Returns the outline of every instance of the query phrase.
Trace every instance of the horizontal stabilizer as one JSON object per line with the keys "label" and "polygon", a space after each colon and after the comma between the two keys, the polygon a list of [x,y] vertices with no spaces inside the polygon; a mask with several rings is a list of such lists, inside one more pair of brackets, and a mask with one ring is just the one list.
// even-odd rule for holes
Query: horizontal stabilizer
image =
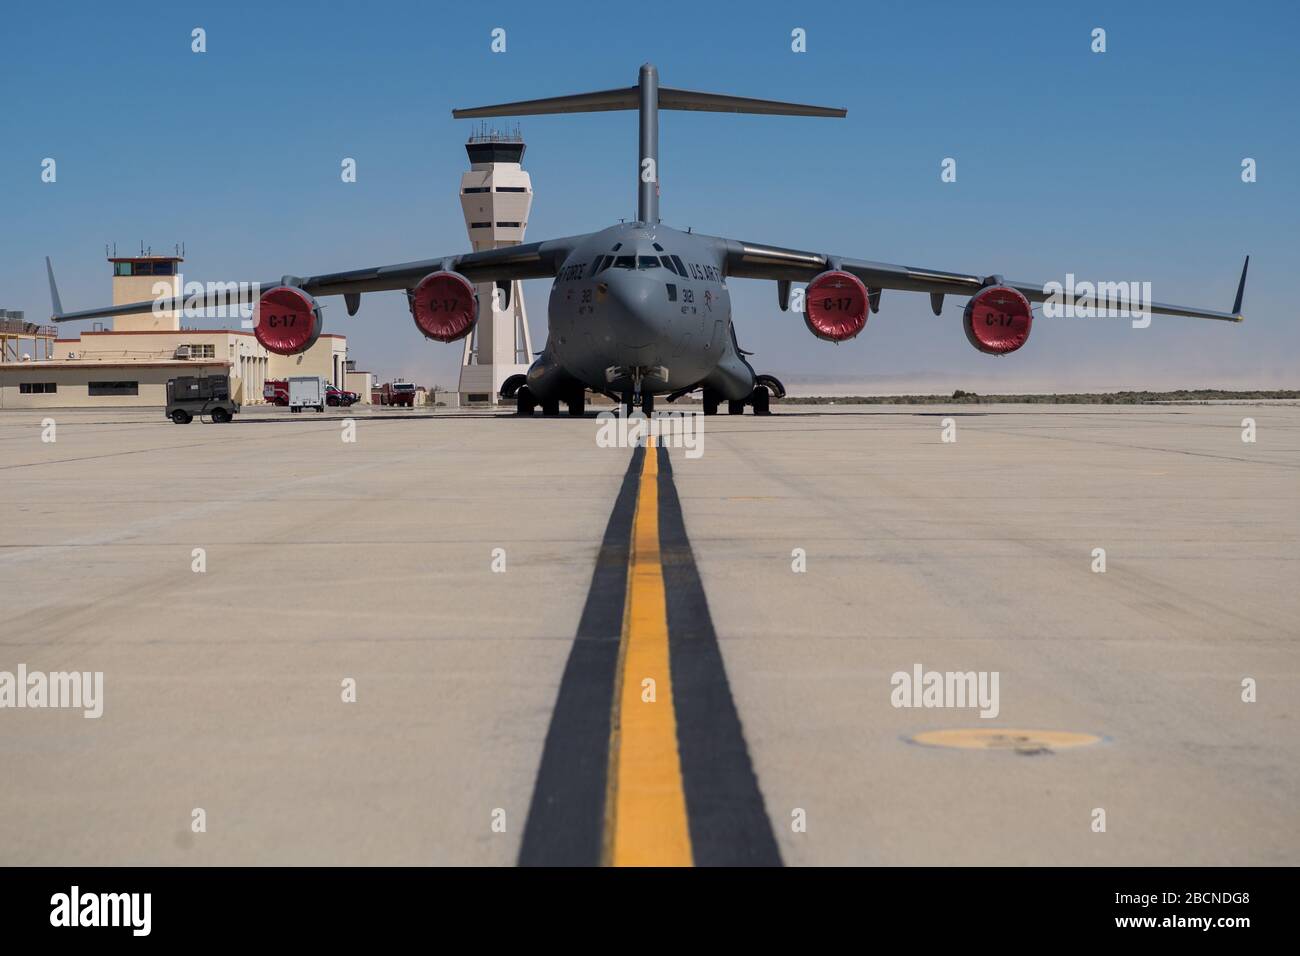
{"label": "horizontal stabilizer", "polygon": [[637,109],[638,103],[636,86],[627,88],[538,99],[464,109],[454,109],[451,114],[456,119],[589,112]]}
{"label": "horizontal stabilizer", "polygon": [[775,115],[808,116],[842,118],[848,114],[846,109],[791,103],[778,101],[660,87],[659,92],[659,105],[661,109]]}
{"label": "horizontal stabilizer", "polygon": [[[638,88],[634,87],[453,110],[452,115],[456,119],[629,110],[635,110],[639,107]],[[829,117],[843,118],[848,114],[844,109],[660,87],[657,92],[659,109],[694,111]]]}

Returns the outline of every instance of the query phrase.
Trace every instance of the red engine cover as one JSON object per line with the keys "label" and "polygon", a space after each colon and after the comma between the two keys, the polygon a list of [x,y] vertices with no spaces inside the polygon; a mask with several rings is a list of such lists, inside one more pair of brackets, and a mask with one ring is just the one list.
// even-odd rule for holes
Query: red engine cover
{"label": "red engine cover", "polygon": [[1022,347],[1029,336],[1032,323],[1032,308],[1026,297],[1017,290],[1002,286],[993,286],[982,290],[970,299],[965,308],[963,320],[968,339],[975,348],[984,353],[998,355],[1010,353]]}
{"label": "red engine cover", "polygon": [[805,292],[805,322],[810,331],[820,339],[837,342],[848,340],[859,334],[865,326],[869,312],[868,290],[856,276],[846,272],[833,270],[819,274],[808,285]]}
{"label": "red engine cover", "polygon": [[306,351],[318,340],[323,323],[319,305],[312,297],[300,289],[287,286],[279,286],[264,292],[254,308],[253,323],[255,337],[269,351],[282,355],[293,355]]}
{"label": "red engine cover", "polygon": [[477,305],[475,288],[465,277],[456,273],[441,271],[426,276],[408,295],[411,313],[420,332],[427,337],[442,342],[451,342],[462,338],[471,332],[477,318]]}

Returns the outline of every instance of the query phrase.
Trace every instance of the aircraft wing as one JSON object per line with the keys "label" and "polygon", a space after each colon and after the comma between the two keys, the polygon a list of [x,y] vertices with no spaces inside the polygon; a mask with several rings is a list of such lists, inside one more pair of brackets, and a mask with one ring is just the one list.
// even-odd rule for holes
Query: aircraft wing
{"label": "aircraft wing", "polygon": [[230,283],[206,284],[202,294],[176,296],[69,312],[63,311],[48,258],[47,263],[55,323],[141,313],[226,306],[254,301],[262,292],[280,285],[296,286],[314,297],[341,295],[347,297],[349,315],[355,313],[360,293],[411,289],[427,274],[441,270],[456,271],[475,283],[553,277],[572,248],[582,237],[558,239],[370,268],[302,277],[288,276],[262,283]]}
{"label": "aircraft wing", "polygon": [[[839,269],[857,276],[877,300],[879,290],[886,289],[930,293],[933,312],[938,315],[945,295],[971,296],[990,285],[1010,286],[1020,292],[1032,303],[1041,303],[1052,297],[1042,283],[1006,281],[999,276],[983,276],[861,260],[726,239],[718,239],[726,248],[726,271],[729,276],[776,280],[780,282],[807,281],[826,270]],[[1135,303],[1151,313],[1238,322],[1244,321],[1241,309],[1249,257],[1241,273],[1236,299],[1231,311],[1223,312],[1188,306],[1153,303]],[[1113,303],[1121,309],[1128,305],[1126,300]]]}

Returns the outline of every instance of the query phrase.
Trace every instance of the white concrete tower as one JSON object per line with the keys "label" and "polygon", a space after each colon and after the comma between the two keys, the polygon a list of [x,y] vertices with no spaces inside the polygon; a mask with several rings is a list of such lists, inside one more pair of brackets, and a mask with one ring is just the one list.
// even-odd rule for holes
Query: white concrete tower
{"label": "white concrete tower", "polygon": [[[507,134],[483,126],[465,144],[472,168],[462,176],[460,195],[467,231],[474,251],[521,244],[526,230],[532,196],[530,175],[520,167],[525,145],[517,129]],[[471,335],[466,338],[458,390],[461,404],[496,404],[501,384],[512,374],[526,372],[533,355],[520,281],[512,281],[508,304],[503,305],[494,294],[494,283],[478,284],[479,318]]]}

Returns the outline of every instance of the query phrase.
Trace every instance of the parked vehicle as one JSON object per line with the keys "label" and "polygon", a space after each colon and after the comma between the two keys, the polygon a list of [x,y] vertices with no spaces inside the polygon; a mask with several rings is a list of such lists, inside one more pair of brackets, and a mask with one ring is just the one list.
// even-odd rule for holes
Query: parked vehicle
{"label": "parked vehicle", "polygon": [[408,382],[393,382],[391,387],[389,404],[396,406],[415,407],[416,387],[414,383]]}
{"label": "parked vehicle", "polygon": [[[276,406],[289,406],[289,385],[288,380],[268,380],[264,383],[263,396],[265,401]],[[348,407],[360,401],[361,396],[355,392],[340,389],[327,381],[325,385],[326,405]]]}
{"label": "parked vehicle", "polygon": [[327,404],[331,406],[349,407],[360,400],[360,396],[358,393],[339,389],[335,386],[331,384],[326,384],[326,396]]}
{"label": "parked vehicle", "polygon": [[326,406],[325,380],[317,376],[297,376],[288,378],[289,394],[289,408],[292,413],[299,413],[305,408],[313,408],[319,413],[323,413]]}
{"label": "parked vehicle", "polygon": [[167,403],[165,413],[175,424],[188,424],[196,416],[209,415],[213,423],[228,423],[241,407],[231,399],[229,378],[226,374],[205,376],[182,376],[168,380],[166,388]]}
{"label": "parked vehicle", "polygon": [[264,400],[276,406],[289,406],[289,389],[287,380],[268,380],[264,382],[263,396]]}
{"label": "parked vehicle", "polygon": [[417,389],[414,383],[402,381],[392,382],[372,387],[372,403],[376,405],[414,407]]}

